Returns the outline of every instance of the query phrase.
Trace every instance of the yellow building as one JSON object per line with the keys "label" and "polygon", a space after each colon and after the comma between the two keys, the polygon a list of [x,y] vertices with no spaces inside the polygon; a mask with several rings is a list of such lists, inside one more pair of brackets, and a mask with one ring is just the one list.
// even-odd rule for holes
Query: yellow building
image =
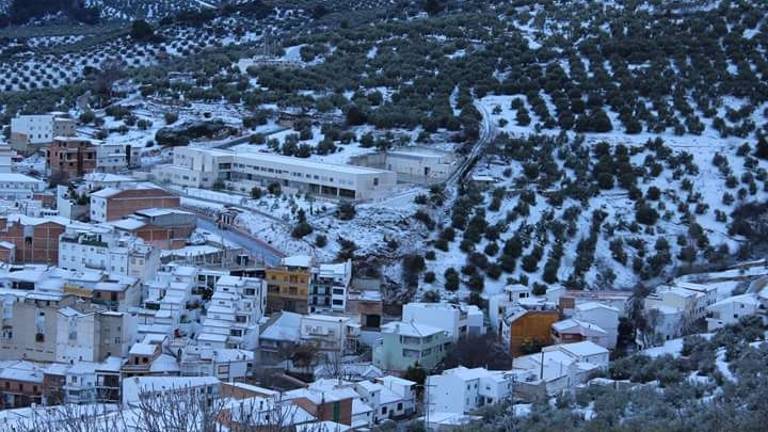
{"label": "yellow building", "polygon": [[304,314],[308,313],[308,297],[311,281],[312,258],[307,256],[286,257],[279,266],[266,269],[266,274],[268,294],[267,299],[267,313],[286,311]]}

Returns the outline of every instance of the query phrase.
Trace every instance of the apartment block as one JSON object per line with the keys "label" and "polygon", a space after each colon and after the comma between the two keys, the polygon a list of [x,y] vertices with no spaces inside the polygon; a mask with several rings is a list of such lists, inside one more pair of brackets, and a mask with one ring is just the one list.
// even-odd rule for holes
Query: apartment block
{"label": "apartment block", "polygon": [[51,176],[59,177],[63,180],[82,177],[87,173],[93,172],[96,168],[97,164],[96,150],[97,144],[90,139],[74,137],[56,137],[52,143],[48,146],[46,154],[46,168]]}
{"label": "apartment block", "polygon": [[230,348],[253,349],[258,345],[258,323],[264,315],[267,306],[266,289],[266,283],[262,279],[232,276],[222,276],[217,282],[205,317],[202,322],[202,327],[197,337],[198,344],[213,348]]}
{"label": "apartment block", "polygon": [[308,297],[313,276],[312,272],[313,260],[307,256],[296,256],[283,259],[280,266],[267,268],[266,272],[268,293],[267,310],[270,313],[281,311],[293,312],[303,314],[308,313]]}
{"label": "apartment block", "polygon": [[315,270],[310,289],[309,298],[309,309],[311,313],[320,312],[344,312],[346,308],[348,291],[350,286],[352,275],[352,268],[351,259],[343,263],[333,264],[320,264]]}
{"label": "apartment block", "polygon": [[31,153],[42,146],[51,143],[55,137],[66,137],[75,135],[76,122],[72,119],[66,118],[53,114],[44,114],[42,115],[21,115],[11,119],[11,129],[10,144],[13,149],[25,154]]}
{"label": "apartment block", "polygon": [[396,371],[404,371],[417,363],[428,370],[433,368],[445,357],[451,343],[451,339],[448,332],[440,328],[418,323],[397,321],[383,325],[381,329],[381,340],[373,349],[373,364],[383,370]]}

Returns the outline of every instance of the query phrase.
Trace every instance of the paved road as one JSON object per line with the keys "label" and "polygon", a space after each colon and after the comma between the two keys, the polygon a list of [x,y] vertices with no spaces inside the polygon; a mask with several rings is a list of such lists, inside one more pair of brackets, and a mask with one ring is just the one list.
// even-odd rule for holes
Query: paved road
{"label": "paved road", "polygon": [[284,256],[281,252],[261,240],[251,237],[239,232],[229,229],[221,229],[212,221],[198,214],[197,221],[197,227],[206,230],[221,236],[226,240],[240,245],[249,251],[254,257],[262,259],[267,265],[278,265]]}

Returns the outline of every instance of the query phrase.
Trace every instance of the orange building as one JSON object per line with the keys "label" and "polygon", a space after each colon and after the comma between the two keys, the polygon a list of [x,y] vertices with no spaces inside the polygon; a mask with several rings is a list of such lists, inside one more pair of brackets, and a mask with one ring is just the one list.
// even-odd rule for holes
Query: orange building
{"label": "orange building", "polygon": [[532,350],[537,351],[537,348],[550,345],[553,343],[551,332],[551,326],[560,319],[559,312],[555,310],[522,310],[506,317],[503,322],[501,330],[503,339],[509,344],[511,354],[515,357],[523,355],[530,354]]}

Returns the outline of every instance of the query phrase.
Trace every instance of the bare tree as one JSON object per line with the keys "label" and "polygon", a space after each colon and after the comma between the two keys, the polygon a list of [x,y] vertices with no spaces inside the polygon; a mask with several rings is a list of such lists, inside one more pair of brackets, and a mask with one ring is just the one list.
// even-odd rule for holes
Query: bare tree
{"label": "bare tree", "polygon": [[116,405],[101,404],[89,405],[74,405],[70,404],[36,409],[31,410],[29,417],[22,417],[9,423],[0,424],[0,429],[16,432],[116,432],[121,432],[126,430],[122,413]]}

